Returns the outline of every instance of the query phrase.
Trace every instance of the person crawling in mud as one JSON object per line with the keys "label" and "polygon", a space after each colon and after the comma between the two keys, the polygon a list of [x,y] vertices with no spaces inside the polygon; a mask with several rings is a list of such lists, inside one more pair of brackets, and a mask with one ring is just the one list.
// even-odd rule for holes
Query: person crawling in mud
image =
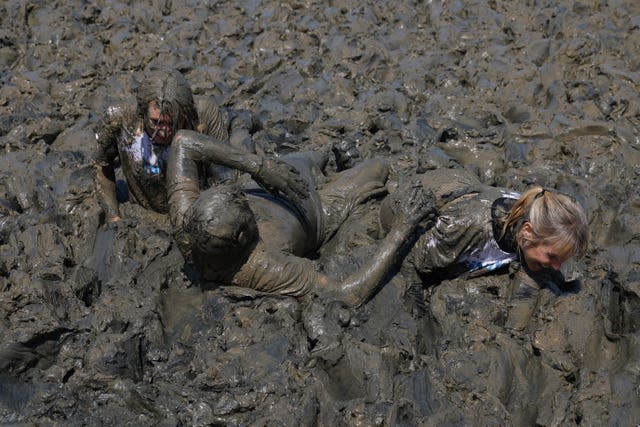
{"label": "person crawling in mud", "polygon": [[[559,286],[567,283],[561,268],[573,257],[580,257],[585,254],[588,244],[588,222],[582,207],[569,196],[556,191],[534,186],[521,194],[507,189],[483,185],[474,174],[461,167],[441,167],[426,171],[420,180],[434,190],[438,215],[435,225],[419,237],[408,256],[402,270],[404,274],[417,275],[420,282],[427,284],[434,284],[441,280],[461,276],[471,277],[494,271],[517,261],[528,279],[521,280],[514,291],[533,297],[541,286],[554,283]],[[393,206],[384,200],[381,207],[381,224],[385,229],[386,217],[393,218]]]}
{"label": "person crawling in mud", "polygon": [[521,194],[502,188],[483,185],[469,172],[463,169],[437,169],[421,175],[422,182],[435,190],[439,215],[435,225],[418,239],[408,259],[422,277],[431,276],[450,277],[462,274],[476,275],[495,270],[517,259],[530,275],[535,276],[539,273],[558,271],[568,259],[584,255],[588,245],[588,224],[586,216],[580,205],[570,197],[557,191],[534,187]]}
{"label": "person crawling in mud", "polygon": [[[383,159],[371,159],[341,172],[320,187],[321,171],[329,153],[306,152],[290,154],[279,159],[265,158],[221,143],[208,136],[190,130],[181,130],[176,135],[170,149],[167,177],[170,216],[177,241],[186,259],[198,268],[204,280],[220,284],[234,285],[282,295],[301,296],[311,293],[327,295],[353,306],[359,305],[367,301],[400,259],[406,244],[425,220],[434,216],[434,195],[417,183],[394,197],[394,216],[389,223],[389,232],[378,244],[375,254],[363,267],[340,282],[324,272],[318,262],[308,258],[335,233],[353,208],[364,201],[385,194],[389,167]],[[203,192],[198,185],[197,162],[212,162],[249,173],[256,183],[241,189],[233,185],[217,185]]]}
{"label": "person crawling in mud", "polygon": [[[128,186],[129,198],[146,208],[159,213],[168,213],[166,182],[166,163],[171,142],[177,130],[182,129],[196,130],[208,134],[221,141],[230,141],[236,145],[247,144],[249,130],[253,125],[250,118],[240,113],[236,114],[227,121],[213,103],[203,102],[196,108],[190,87],[183,75],[177,71],[156,71],[143,80],[136,93],[136,105],[118,105],[110,107],[96,130],[97,145],[94,156],[98,197],[108,221],[120,220],[119,204],[116,192],[115,174],[116,160],[118,159]],[[208,182],[222,182],[235,178],[233,171],[213,165],[206,168],[201,165],[202,172],[200,176],[201,185],[206,186]]]}

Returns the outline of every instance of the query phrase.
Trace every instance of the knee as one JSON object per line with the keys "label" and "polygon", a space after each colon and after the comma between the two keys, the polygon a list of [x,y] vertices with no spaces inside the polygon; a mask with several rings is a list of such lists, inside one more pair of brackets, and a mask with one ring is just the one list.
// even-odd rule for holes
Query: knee
{"label": "knee", "polygon": [[385,183],[389,174],[389,164],[387,160],[380,158],[372,158],[364,161],[352,169],[353,173],[356,174],[356,171],[366,171],[363,177],[368,180],[373,180]]}

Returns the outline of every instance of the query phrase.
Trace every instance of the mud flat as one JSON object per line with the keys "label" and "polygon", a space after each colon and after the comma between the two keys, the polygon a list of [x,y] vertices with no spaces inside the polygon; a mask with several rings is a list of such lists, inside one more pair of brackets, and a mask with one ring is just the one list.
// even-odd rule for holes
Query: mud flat
{"label": "mud flat", "polygon": [[[640,419],[640,229],[639,166],[640,3],[625,1],[328,1],[163,2],[81,1],[28,2],[5,0],[0,7],[0,337],[0,423],[4,425],[474,425],[633,425]],[[482,182],[521,190],[534,182],[575,195],[589,213],[592,245],[586,256],[574,265],[581,285],[574,289],[543,288],[526,307],[516,307],[509,297],[521,272],[416,286],[396,274],[369,304],[353,311],[335,302],[260,295],[236,288],[201,289],[193,282],[169,233],[167,219],[125,203],[123,222],[105,225],[91,187],[90,148],[94,140],[91,127],[107,106],[130,91],[141,72],[159,66],[173,66],[184,72],[198,97],[209,97],[226,107],[253,111],[261,122],[253,137],[263,151],[277,154],[343,140],[355,142],[364,156],[385,156],[394,163],[394,176],[434,165],[447,154],[477,173]],[[323,256],[328,267],[343,272],[367,252],[367,207],[349,226],[357,241],[337,240]]]}

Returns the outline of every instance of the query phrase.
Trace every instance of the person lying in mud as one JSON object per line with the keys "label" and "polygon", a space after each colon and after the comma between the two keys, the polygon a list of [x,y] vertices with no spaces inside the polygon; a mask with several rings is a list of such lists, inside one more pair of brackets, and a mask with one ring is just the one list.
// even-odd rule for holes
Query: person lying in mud
{"label": "person lying in mud", "polygon": [[[421,174],[422,183],[434,189],[439,214],[434,226],[419,237],[406,260],[427,283],[464,274],[472,276],[492,271],[518,260],[528,275],[535,279],[557,275],[564,263],[571,258],[584,256],[588,245],[588,224],[586,216],[580,205],[570,197],[556,191],[534,187],[521,194],[505,189],[484,185],[470,172],[462,168],[438,168]],[[390,204],[383,202],[381,209],[381,222],[384,226],[386,216],[393,217],[393,210]]]}
{"label": "person lying in mud", "polygon": [[[300,297],[310,293],[323,294],[354,306],[362,304],[371,296],[400,259],[405,245],[424,220],[434,216],[434,195],[417,183],[394,197],[394,216],[389,223],[389,231],[379,243],[375,255],[359,270],[340,282],[323,272],[319,263],[306,257],[312,254],[335,233],[353,208],[364,201],[385,194],[389,167],[384,160],[376,159],[361,162],[352,168],[339,173],[319,188],[317,186],[323,165],[328,160],[328,154],[314,152],[292,153],[279,160],[266,158],[240,150],[193,131],[181,130],[176,134],[170,150],[167,176],[170,216],[177,241],[187,261],[195,265],[205,281],[251,288],[260,291]],[[249,173],[257,184],[241,189],[232,185],[219,185],[202,192],[198,185],[197,162],[213,162]]]}
{"label": "person lying in mud", "polygon": [[[120,220],[119,204],[116,192],[115,173],[116,159],[118,159],[127,183],[130,198],[145,208],[161,213],[168,213],[165,167],[171,142],[178,129],[189,129],[208,134],[221,141],[229,141],[233,144],[244,145],[249,139],[249,129],[253,126],[251,118],[239,113],[226,120],[214,104],[206,101],[196,107],[189,85],[181,73],[174,71],[157,71],[146,78],[137,89],[136,98],[137,105],[118,105],[110,107],[96,130],[97,145],[94,155],[98,196],[108,221]],[[232,170],[213,165],[206,168],[201,165],[201,185],[205,186],[211,182],[223,182],[237,178]]]}

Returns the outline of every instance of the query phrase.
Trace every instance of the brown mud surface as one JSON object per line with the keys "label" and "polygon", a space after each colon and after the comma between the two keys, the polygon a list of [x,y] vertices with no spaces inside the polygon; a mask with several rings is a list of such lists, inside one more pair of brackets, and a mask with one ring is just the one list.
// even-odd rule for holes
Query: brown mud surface
{"label": "brown mud surface", "polygon": [[[189,1],[4,1],[0,7],[0,338],[0,425],[479,425],[635,425],[640,419],[640,200],[639,195],[640,136],[640,3],[631,1],[435,1]],[[233,288],[202,290],[191,281],[164,218],[124,203],[122,222],[105,226],[93,192],[89,152],[94,140],[91,127],[111,102],[127,94],[143,71],[159,66],[173,66],[184,72],[198,97],[210,97],[225,107],[255,112],[261,127],[254,135],[257,145],[270,154],[321,147],[336,141],[355,141],[364,157],[383,156],[393,162],[395,175],[441,163],[447,153],[475,172],[484,183],[522,190],[534,182],[575,195],[588,212],[593,242],[585,258],[575,263],[581,288],[568,291],[549,286],[520,300],[508,296],[518,292],[519,272],[448,281],[422,289],[408,284],[399,273],[364,307],[350,310],[335,302],[260,295]],[[326,267],[340,272],[357,265],[359,252],[365,254],[371,225],[365,212],[350,222],[354,242],[341,235],[325,254]]]}

